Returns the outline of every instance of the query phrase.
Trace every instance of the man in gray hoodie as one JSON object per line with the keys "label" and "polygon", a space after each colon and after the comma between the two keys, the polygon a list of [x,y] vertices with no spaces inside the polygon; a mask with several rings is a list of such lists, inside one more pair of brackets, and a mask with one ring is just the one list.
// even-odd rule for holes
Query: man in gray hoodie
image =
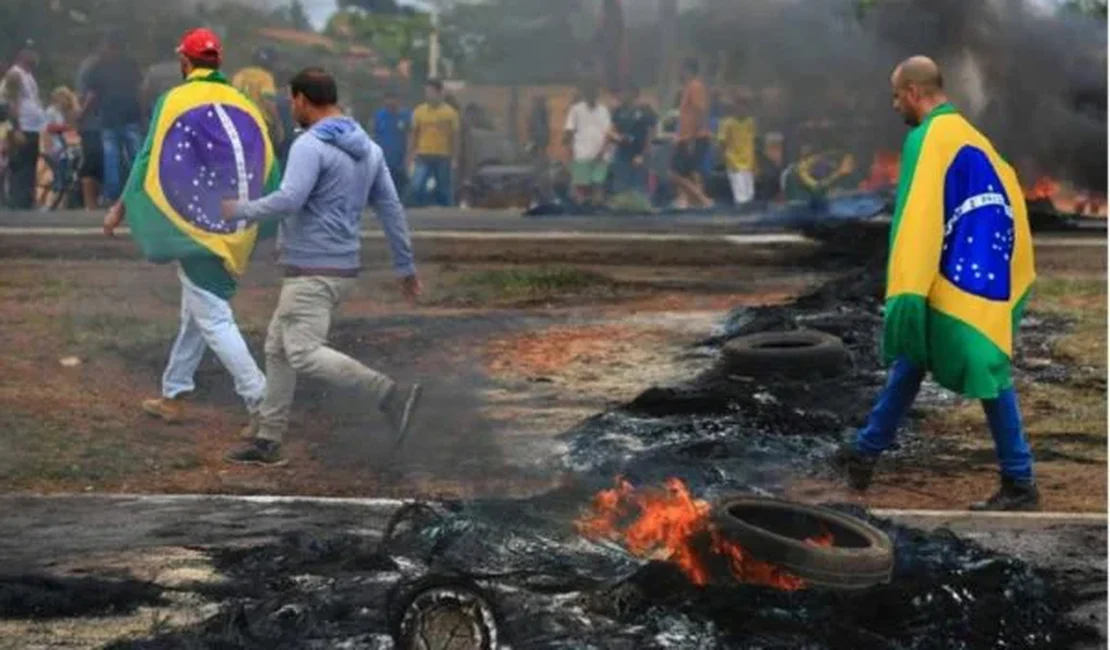
{"label": "man in gray hoodie", "polygon": [[265,197],[245,203],[224,202],[224,219],[253,221],[280,219],[280,264],[286,272],[278,305],[270,325],[265,346],[267,389],[253,437],[243,446],[225,457],[231,463],[276,466],[287,462],[280,448],[286,431],[298,373],[320,378],[336,385],[367,390],[390,422],[399,440],[407,431],[420,394],[420,384],[401,387],[388,377],[325,345],[333,313],[356,284],[361,265],[361,217],[369,201],[384,228],[403,296],[413,302],[422,289],[414,264],[407,221],[380,148],[354,120],[344,116],[338,105],[338,91],[334,77],[319,68],[308,68],[294,77],[290,85],[294,118],[307,131],[294,142],[280,190]]}

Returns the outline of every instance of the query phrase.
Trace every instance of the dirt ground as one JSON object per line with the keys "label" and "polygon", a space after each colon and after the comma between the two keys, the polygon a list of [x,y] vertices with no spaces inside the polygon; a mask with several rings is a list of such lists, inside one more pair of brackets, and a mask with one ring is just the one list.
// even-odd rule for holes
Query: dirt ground
{"label": "dirt ground", "polygon": [[[179,288],[172,268],[149,265],[112,252],[61,260],[39,249],[0,259],[0,329],[6,339],[0,369],[0,489],[5,492],[181,492],[281,493],[350,496],[412,495],[459,496],[533,492],[559,480],[537,467],[553,453],[555,435],[608,406],[628,401],[649,384],[678,380],[700,371],[709,361],[688,350],[732,306],[782,301],[827,277],[819,273],[721,263],[711,255],[706,266],[666,267],[651,264],[590,264],[477,262],[425,264],[427,292],[416,309],[400,302],[388,270],[376,268],[364,276],[361,293],[343,307],[332,336],[334,346],[401,378],[422,378],[428,382],[427,412],[399,455],[392,455],[381,422],[366,413],[359,395],[342,395],[309,381],[302,383],[287,451],[293,461],[287,469],[269,471],[228,467],[220,460],[247,419],[225,373],[209,354],[198,375],[198,390],[187,403],[188,421],[169,427],[139,413],[140,400],[158,395],[160,375],[177,327]],[[266,261],[254,265],[233,303],[238,320],[257,359],[281,279]]]}
{"label": "dirt ground", "polygon": [[[1017,385],[1026,429],[1037,461],[1036,469],[1045,510],[1067,512],[1105,512],[1107,507],[1107,329],[1106,250],[1096,249],[1038,250],[1039,281],[1030,308],[1034,318],[1055,319],[1068,327],[1049,347],[1023,359],[1027,367],[1067,369],[1059,381],[1045,382],[1018,374]],[[924,420],[911,426],[923,435],[944,440],[945,455],[932,458],[914,459],[912,463],[882,468],[870,490],[862,496],[832,481],[814,480],[795,485],[792,496],[808,500],[841,500],[877,508],[908,508],[943,509],[963,507],[990,494],[997,486],[997,468],[992,444],[979,403],[956,399],[951,406],[924,411]]]}
{"label": "dirt ground", "polygon": [[[392,456],[379,421],[367,415],[359,396],[339,394],[313,382],[302,383],[287,451],[294,461],[285,469],[265,471],[227,467],[221,459],[246,419],[219,364],[208,358],[198,376],[198,390],[188,404],[188,422],[169,427],[142,416],[137,403],[157,394],[160,374],[177,327],[179,289],[172,269],[142,263],[115,247],[75,241],[42,247],[4,244],[0,265],[0,328],[6,346],[0,361],[0,492],[277,493],[343,496],[470,496],[532,493],[560,482],[542,463],[559,449],[554,436],[607,407],[627,402],[647,387],[690,378],[713,361],[693,347],[734,306],[780,303],[830,277],[799,262],[767,267],[764,255],[715,250],[699,259],[687,250],[678,264],[667,264],[666,248],[578,251],[557,242],[509,255],[475,243],[440,247],[424,269],[427,294],[416,309],[400,303],[387,269],[373,268],[364,278],[360,295],[345,305],[333,331],[333,345],[399,377],[429,380],[428,410],[404,450]],[[1035,308],[1072,319],[1072,329],[1043,360],[1078,367],[1064,383],[1021,385],[1028,428],[1041,461],[1039,470],[1048,510],[1106,510],[1106,336],[1105,253],[1104,249],[1046,249],[1039,259],[1043,281]],[[930,414],[924,427],[952,441],[953,455],[971,454],[976,467],[954,473],[942,459],[881,483],[863,501],[873,506],[958,508],[988,492],[994,480],[989,445],[975,404]],[[237,317],[257,358],[281,280],[264,259],[254,265],[234,302]],[[828,501],[836,486],[816,481],[797,486],[796,496]]]}

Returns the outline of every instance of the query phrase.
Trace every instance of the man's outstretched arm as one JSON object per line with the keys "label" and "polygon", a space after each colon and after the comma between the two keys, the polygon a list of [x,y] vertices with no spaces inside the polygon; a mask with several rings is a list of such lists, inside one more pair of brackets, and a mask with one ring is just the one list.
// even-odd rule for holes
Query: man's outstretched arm
{"label": "man's outstretched arm", "polygon": [[257,200],[240,203],[230,201],[225,203],[224,217],[230,219],[243,219],[253,222],[280,218],[300,212],[307,200],[318,179],[321,162],[319,155],[304,138],[298,138],[293,144],[284,176],[280,188],[275,192]]}

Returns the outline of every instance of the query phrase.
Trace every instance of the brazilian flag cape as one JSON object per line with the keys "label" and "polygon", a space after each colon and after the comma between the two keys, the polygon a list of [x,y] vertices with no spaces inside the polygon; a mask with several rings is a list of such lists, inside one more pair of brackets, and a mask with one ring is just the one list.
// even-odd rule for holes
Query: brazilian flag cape
{"label": "brazilian flag cape", "polygon": [[891,230],[883,345],[884,359],[889,364],[901,356],[930,371],[938,384],[971,398],[992,399],[1012,385],[1011,364],[1014,338],[1035,277],[1033,246],[1022,189],[1013,169],[1000,157],[988,140],[946,103],[933,111],[907,138],[903,152],[896,207]]}
{"label": "brazilian flag cape", "polygon": [[221,217],[222,200],[252,200],[278,189],[281,176],[264,118],[255,105],[237,90],[216,70],[196,70],[179,86],[164,94],[156,106],[145,142],[136,159],[123,195],[129,229],[147,259],[158,263],[214,255],[234,277],[244,274],[257,238],[275,233],[276,222],[262,234],[257,226],[241,221],[224,221]]}

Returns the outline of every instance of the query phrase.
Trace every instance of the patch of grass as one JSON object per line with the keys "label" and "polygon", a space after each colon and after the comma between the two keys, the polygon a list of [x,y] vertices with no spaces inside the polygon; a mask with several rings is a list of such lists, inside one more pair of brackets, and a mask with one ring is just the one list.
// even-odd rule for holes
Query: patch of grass
{"label": "patch of grass", "polygon": [[68,299],[77,295],[78,287],[76,283],[69,278],[49,276],[36,276],[25,282],[21,278],[15,281],[9,280],[0,281],[0,290],[13,300],[24,302],[50,301]]}
{"label": "patch of grass", "polygon": [[611,279],[601,274],[569,266],[539,266],[484,270],[462,274],[456,285],[469,297],[480,299],[524,299],[537,300],[559,296],[582,294],[612,287],[614,283]]}
{"label": "patch of grass", "polygon": [[0,420],[2,431],[0,442],[6,461],[0,465],[0,481],[10,486],[22,486],[47,482],[67,483],[74,482],[97,482],[113,480],[145,468],[139,450],[121,438],[121,432],[101,428],[89,433],[77,431],[51,420],[26,414],[6,413]]}
{"label": "patch of grass", "polygon": [[1107,357],[1107,301],[1105,280],[1070,276],[1049,277],[1037,283],[1033,297],[1033,306],[1036,310],[1064,315],[1074,322],[1073,331],[1057,340],[1053,347],[1053,356],[1062,361],[1105,369]]}
{"label": "patch of grass", "polygon": [[50,487],[70,490],[83,488],[87,485],[113,482],[136,475],[196,469],[204,463],[194,451],[174,446],[151,446],[135,440],[122,423],[85,423],[81,426],[69,426],[62,421],[27,413],[6,412],[0,415],[0,489],[35,489]]}
{"label": "patch of grass", "polygon": [[60,324],[64,343],[70,347],[85,351],[121,351],[137,348],[143,348],[157,344],[165,344],[175,336],[177,325],[143,319],[136,316],[112,313],[97,312],[88,314],[72,313],[64,315]]}
{"label": "patch of grass", "polygon": [[[1105,388],[1107,349],[1107,302],[1105,281],[1098,278],[1070,276],[1055,276],[1038,281],[1031,305],[1036,312],[1062,315],[1072,323],[1072,329],[1053,343],[1052,356],[1055,362],[1087,368],[1076,368],[1073,381],[1061,385],[1025,381],[1018,389],[1025,427],[1035,452],[1046,458],[1069,459],[1075,462],[1105,462],[1107,455],[1107,404]],[[967,446],[975,448],[990,448],[992,444],[981,407],[978,402],[968,401],[959,406],[931,413],[928,426],[953,435],[965,435]]]}
{"label": "patch of grass", "polygon": [[1062,299],[1069,299],[1077,297],[1101,297],[1105,303],[1107,285],[1105,279],[1071,276],[1056,276],[1038,279],[1034,287],[1033,299],[1038,302],[1042,300],[1053,302],[1058,302]]}

